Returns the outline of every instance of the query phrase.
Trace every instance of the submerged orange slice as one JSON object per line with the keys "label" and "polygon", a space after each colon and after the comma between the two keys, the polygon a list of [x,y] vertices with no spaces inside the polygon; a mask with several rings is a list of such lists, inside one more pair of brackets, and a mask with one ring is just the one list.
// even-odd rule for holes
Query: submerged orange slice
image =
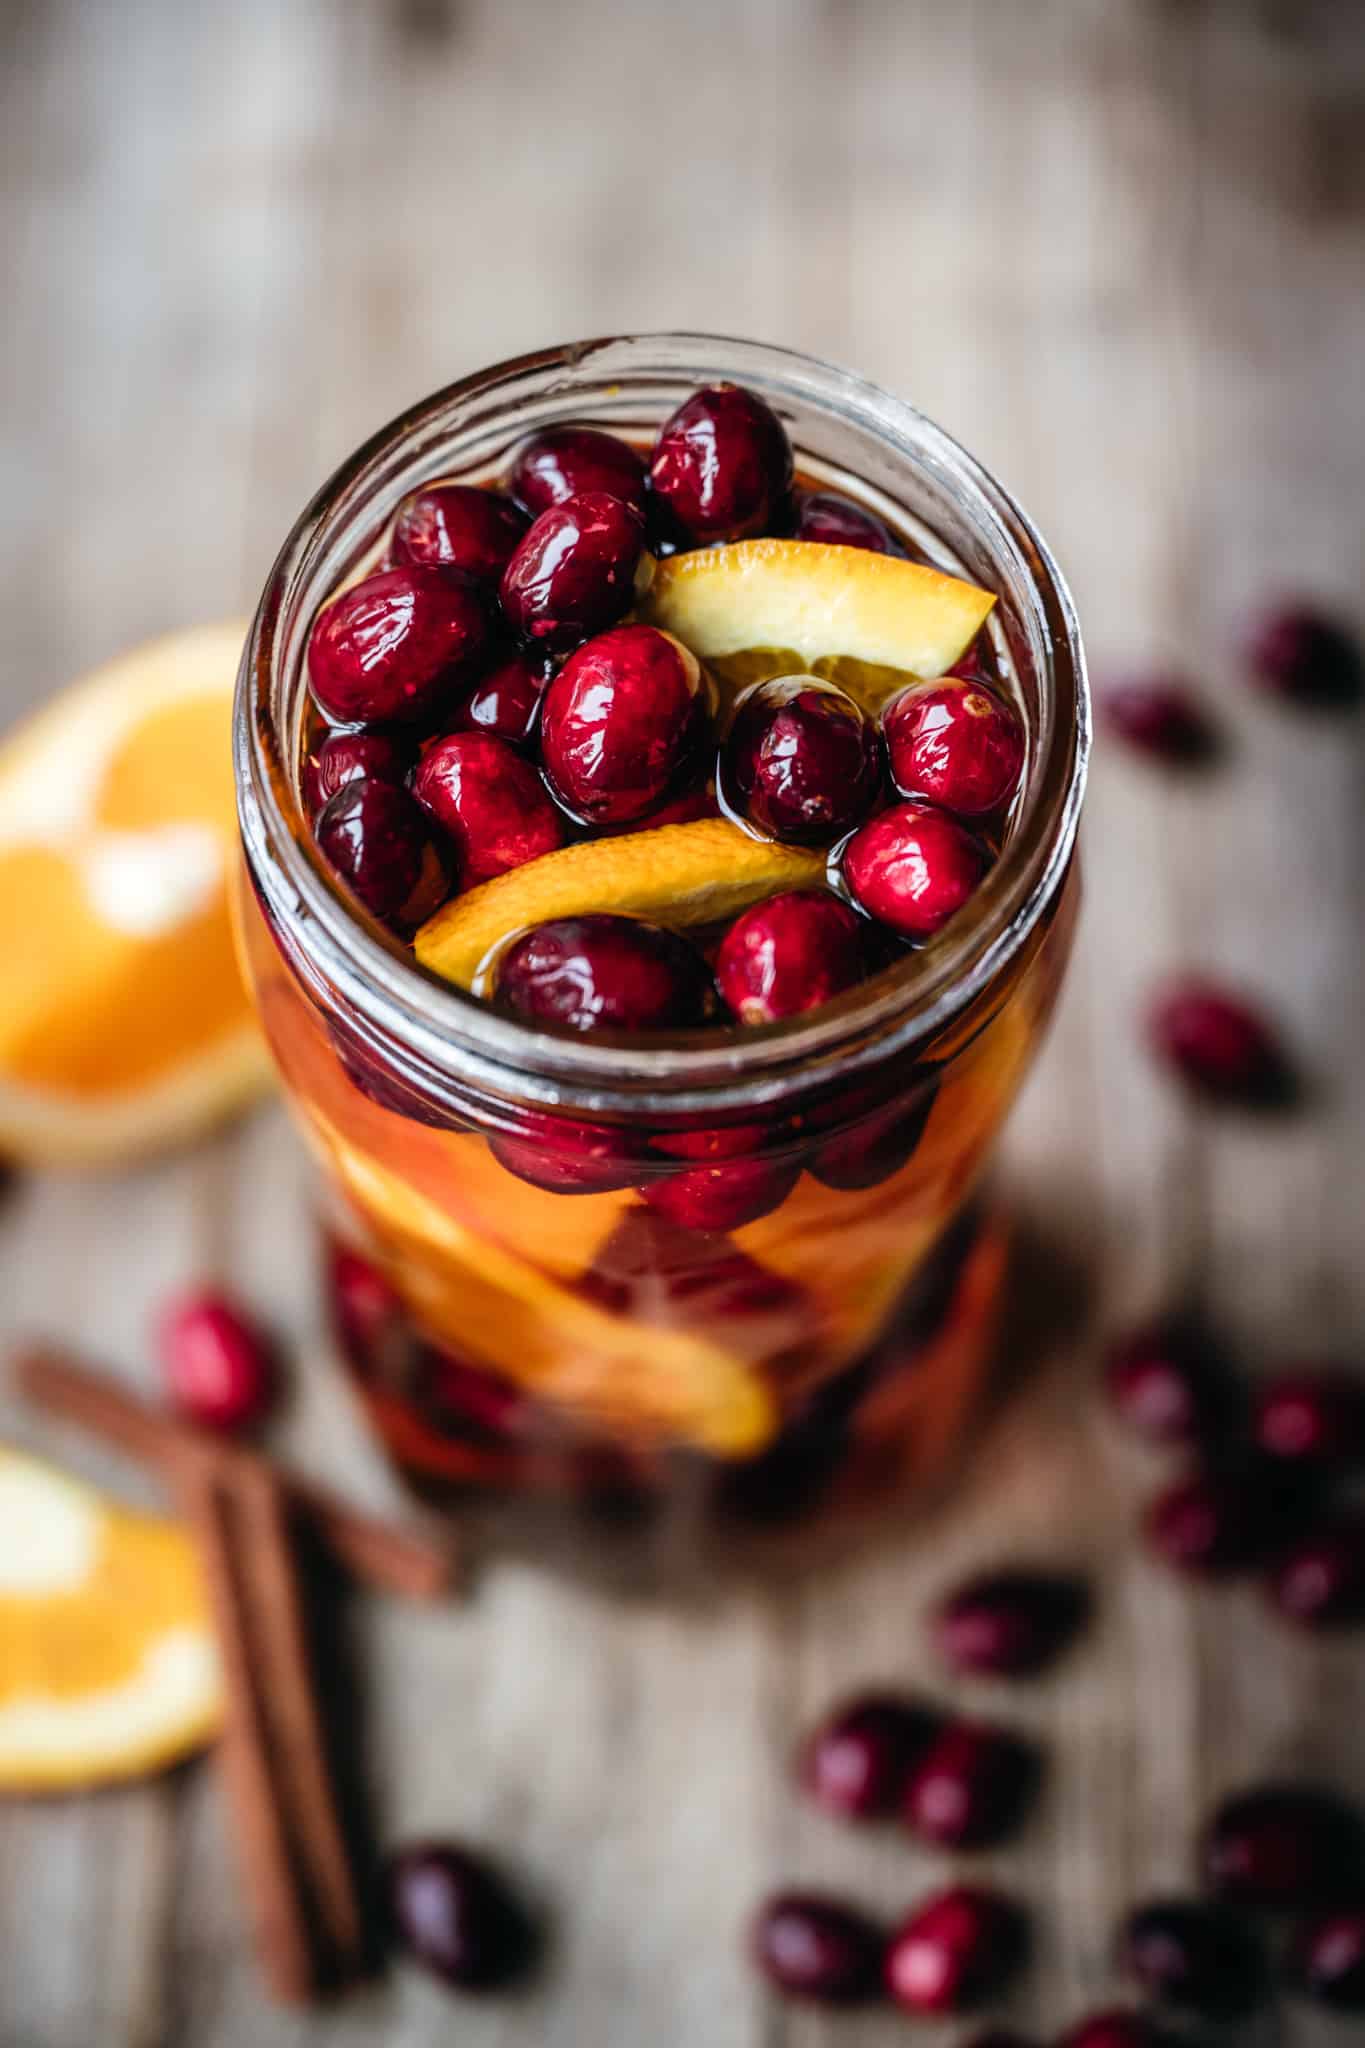
{"label": "submerged orange slice", "polygon": [[923,564],[873,552],[822,543],[766,538],[680,554],[659,562],[640,614],[677,637],[736,688],[774,674],[810,672],[832,677],[866,700],[878,701],[910,676],[937,677],[962,655],[996,603],[993,594]]}
{"label": "submerged orange slice", "polygon": [[268,1079],[268,1061],[235,960],[228,914],[228,883],[237,848],[229,733],[232,691],[245,628],[239,624],[198,629],[152,643],[110,664],[63,694],[0,747],[0,1146],[0,1151],[29,1162],[83,1165],[116,1162],[191,1135],[256,1094]]}
{"label": "submerged orange slice", "polygon": [[416,957],[426,967],[464,988],[476,987],[484,962],[503,942],[521,930],[550,919],[593,912],[610,912],[655,920],[680,929],[727,921],[766,897],[788,889],[816,886],[825,874],[825,854],[754,839],[725,819],[710,818],[621,836],[581,842],[544,855],[450,900],[419,930],[415,942]]}
{"label": "submerged orange slice", "polygon": [[171,1522],[121,1509],[37,1460],[0,1445],[0,1791],[50,1792],[119,1779],[161,1768],[207,1742],[216,1731],[222,1707],[219,1664],[195,1554],[189,1540]]}

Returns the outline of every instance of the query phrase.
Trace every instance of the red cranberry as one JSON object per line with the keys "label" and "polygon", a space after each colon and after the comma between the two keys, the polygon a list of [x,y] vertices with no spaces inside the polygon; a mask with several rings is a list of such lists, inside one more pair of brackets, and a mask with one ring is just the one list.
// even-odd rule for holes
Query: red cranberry
{"label": "red cranberry", "polygon": [[412,762],[408,751],[393,737],[374,732],[336,732],[313,745],[305,758],[302,778],[303,796],[310,815],[315,817],[330,797],[348,783],[367,777],[401,786]]}
{"label": "red cranberry", "polygon": [[1024,1922],[1016,1907],[1000,1895],[983,1887],[959,1886],[935,1895],[916,1909],[892,1936],[886,1956],[886,1982],[892,1998],[908,2012],[933,2015],[963,2011],[989,1997],[1009,1978],[1022,1958],[1025,1942]]}
{"label": "red cranberry", "polygon": [[1253,674],[1266,688],[1303,705],[1326,708],[1351,706],[1360,700],[1365,679],[1360,646],[1341,624],[1308,605],[1296,604],[1273,611],[1256,623],[1247,643],[1247,660]]}
{"label": "red cranberry", "polygon": [[1224,1577],[1255,1568],[1292,1534],[1303,1505],[1298,1489],[1261,1464],[1255,1462],[1202,1472],[1174,1483],[1151,1503],[1144,1518],[1144,1531],[1149,1548],[1171,1568],[1193,1576]]}
{"label": "red cranberry", "polygon": [[653,1208],[677,1224],[696,1231],[730,1232],[774,1212],[787,1198],[800,1176],[799,1162],[738,1158],[709,1165],[697,1165],[643,1187],[641,1192]]}
{"label": "red cranberry", "polygon": [[1186,2009],[1212,2019],[1236,2019],[1252,2011],[1264,1990],[1264,1967],[1258,1948],[1238,1922],[1215,1907],[1180,1901],[1154,1901],[1132,1911],[1121,1935],[1123,1961],[1144,1992],[1160,2003]]}
{"label": "red cranberry", "polygon": [[1032,2048],[1032,2044],[1024,2037],[1011,2030],[993,2028],[983,2033],[973,2036],[964,2048]]}
{"label": "red cranberry", "polygon": [[814,1802],[841,1818],[857,1820],[884,1818],[897,1810],[909,1770],[935,1732],[934,1718],[919,1703],[892,1695],[871,1694],[846,1702],[815,1729],[803,1747],[799,1768],[801,1783]]}
{"label": "red cranberry", "polygon": [[563,1194],[588,1194],[622,1191],[641,1179],[642,1153],[631,1134],[618,1126],[582,1122],[546,1112],[521,1111],[521,1130],[490,1138],[490,1148],[500,1163],[515,1176],[545,1191]]}
{"label": "red cranberry", "polygon": [[1357,1624],[1365,1620],[1365,1517],[1358,1513],[1333,1516],[1311,1530],[1280,1559],[1269,1582],[1269,1594],[1277,1609],[1288,1618],[1312,1629]]}
{"label": "red cranberry", "polygon": [[488,1438],[507,1438],[525,1432],[534,1407],[525,1392],[513,1383],[463,1359],[448,1349],[429,1347],[425,1349],[420,1376],[420,1398],[442,1417],[450,1418]]}
{"label": "red cranberry", "polygon": [[767,1979],[784,1996],[835,2005],[858,2003],[878,1995],[884,1942],[881,1933],[866,1916],[832,1899],[814,1893],[790,1892],[777,1895],[763,1906],[755,1924],[752,1945],[755,1962]]}
{"label": "red cranberry", "polygon": [[1365,1461],[1365,1382],[1343,1367],[1296,1367],[1271,1379],[1257,1394],[1253,1432],[1258,1446],[1267,1456],[1298,1468],[1319,1471],[1350,1468]]}
{"label": "red cranberry", "polygon": [[447,851],[434,834],[428,817],[406,790],[371,778],[346,783],[325,805],[314,826],[317,843],[326,860],[371,913],[401,933],[410,933],[436,910],[451,891],[452,867]]}
{"label": "red cranberry", "polygon": [[1215,1812],[1203,1835],[1201,1857],[1204,1880],[1215,1893],[1231,1903],[1268,1908],[1303,1906],[1346,1893],[1360,1872],[1361,1832],[1356,1816],[1336,1799],[1310,1786],[1283,1785],[1258,1788],[1231,1798]]}
{"label": "red cranberry", "polygon": [[1125,2009],[1112,2009],[1089,2016],[1060,2037],[1059,2048],[1180,2048],[1162,2029],[1146,2015]]}
{"label": "red cranberry", "polygon": [[1023,725],[1016,713],[999,697],[981,685],[949,677],[937,682],[911,685],[897,694],[883,712],[883,726],[893,780],[903,796],[924,798],[962,816],[981,816],[997,810],[1012,797],[1022,772],[1025,746]]}
{"label": "red cranberry", "polygon": [[596,824],[593,835],[600,838],[623,836],[647,829],[652,830],[668,825],[694,822],[704,818],[715,818],[721,815],[714,791],[714,784],[709,780],[662,805],[643,819],[625,821],[619,824]]}
{"label": "red cranberry", "polygon": [[1297,1932],[1289,1955],[1290,1979],[1309,1996],[1335,2009],[1365,2012],[1365,1901],[1337,1906],[1309,1920]]}
{"label": "red cranberry", "polygon": [[673,637],[645,624],[630,624],[599,635],[572,655],[546,690],[541,719],[542,754],[549,780],[565,808],[587,823],[617,823],[641,818],[658,805],[697,757],[706,732],[707,716],[700,669],[695,657]]}
{"label": "red cranberry", "polygon": [[836,687],[811,677],[786,677],[756,685],[741,698],[722,754],[719,781],[723,799],[729,808],[764,833],[791,843],[824,844],[838,838],[869,811],[880,782],[879,743],[874,729],[854,700]]}
{"label": "red cranberry", "polygon": [[369,576],[324,607],[314,622],[307,651],[311,693],[326,717],[337,723],[431,722],[453,700],[471,676],[487,644],[487,623],[482,603],[470,584],[435,569],[407,564]]}
{"label": "red cranberry", "polygon": [[639,513],[620,499],[602,492],[585,492],[540,513],[509,562],[500,586],[502,608],[515,634],[531,644],[561,653],[614,623],[634,602],[636,572],[644,546],[644,523]]}
{"label": "red cranberry", "polygon": [[666,420],[657,438],[650,468],[651,489],[691,544],[734,540],[774,530],[785,514],[793,473],[792,454],[786,431],[776,413],[759,396],[733,384],[723,383],[693,392]]}
{"label": "red cranberry", "polygon": [[857,832],[845,847],[842,865],[844,879],[853,896],[864,910],[908,940],[926,940],[940,930],[968,901],[990,865],[986,848],[958,822],[924,803],[903,802],[879,814]]}
{"label": "red cranberry", "polygon": [[1241,999],[1199,980],[1188,980],[1170,987],[1151,1008],[1148,1029],[1154,1052],[1194,1092],[1216,1102],[1252,1107],[1281,1105],[1291,1092],[1291,1079],[1285,1056],[1266,1022]]}
{"label": "red cranberry", "polygon": [[450,731],[483,732],[519,747],[529,746],[533,739],[547,676],[536,662],[520,655],[511,655],[488,672],[456,710],[449,723]]}
{"label": "red cranberry", "polygon": [[172,1303],[159,1322],[159,1345],[168,1386],[175,1404],[189,1419],[211,1430],[233,1435],[251,1429],[261,1421],[273,1402],[277,1383],[273,1350],[262,1331],[226,1296],[210,1291],[191,1295]]}
{"label": "red cranberry", "polygon": [[968,682],[994,684],[996,669],[993,650],[987,631],[983,628],[972,640],[959,658],[946,669],[946,674]]}
{"label": "red cranberry", "polygon": [[1089,1617],[1089,1594],[1083,1583],[1074,1578],[1028,1570],[1006,1569],[980,1575],[961,1586],[940,1604],[933,1617],[933,1635],[941,1657],[958,1673],[1011,1677],[1036,1674],[1053,1661],[1071,1642]]}
{"label": "red cranberry", "polygon": [[338,1339],[350,1363],[361,1373],[376,1369],[401,1344],[404,1312],[399,1296],[379,1268],[348,1247],[333,1244],[330,1251],[328,1274],[331,1313]]}
{"label": "red cranberry", "polygon": [[807,542],[854,547],[904,558],[908,551],[885,522],[867,508],[835,492],[802,491],[797,494],[794,537]]}
{"label": "red cranberry", "polygon": [[413,777],[412,794],[443,830],[457,854],[464,886],[474,885],[557,849],[563,842],[562,822],[535,769],[507,743],[485,734],[456,733],[438,740],[426,751]]}
{"label": "red cranberry", "polygon": [[1209,1439],[1229,1417],[1232,1405],[1221,1360],[1207,1336],[1190,1322],[1166,1320],[1137,1327],[1112,1346],[1106,1366],[1105,1388],[1116,1412],[1135,1433],[1156,1444],[1188,1444]]}
{"label": "red cranberry", "polygon": [[490,1865],[467,1849],[448,1843],[419,1842],[394,1853],[387,1866],[386,1887],[389,1915],[396,1936],[412,1959],[452,1988],[463,1990],[494,1989],[520,1975],[530,1959],[534,1939],[526,1914]]}
{"label": "red cranberry", "polygon": [[1101,708],[1109,728],[1123,741],[1157,759],[1175,765],[1194,765],[1206,762],[1217,752],[1215,732],[1205,712],[1180,679],[1157,676],[1147,679],[1134,679],[1113,685],[1101,698]]}
{"label": "red cranberry", "polygon": [[704,957],[681,935],[630,917],[601,913],[545,921],[514,941],[500,957],[495,973],[498,998],[531,1021],[556,1024],[582,1032],[605,1028],[621,1031],[685,1029],[705,1023],[714,1010],[714,984]]}
{"label": "red cranberry", "polygon": [[877,1107],[822,1143],[807,1165],[814,1179],[833,1190],[849,1192],[879,1185],[907,1166],[920,1141],[937,1097],[938,1079],[933,1074],[924,1074],[891,1102],[880,1102]]}
{"label": "red cranberry", "polygon": [[610,433],[584,426],[566,425],[546,428],[526,441],[517,453],[508,484],[514,497],[533,517],[583,492],[605,492],[644,512],[646,499],[645,462],[630,445]]}
{"label": "red cranberry", "polygon": [[446,484],[420,488],[402,503],[395,518],[391,546],[392,561],[458,569],[478,584],[494,589],[528,527],[529,519],[509,498],[493,490],[468,485]]}
{"label": "red cranberry", "polygon": [[763,1149],[769,1138],[769,1130],[765,1125],[745,1124],[722,1127],[699,1128],[655,1133],[652,1142],[653,1148],[671,1158],[710,1162],[744,1156]]}
{"label": "red cranberry", "polygon": [[858,982],[864,974],[863,921],[845,904],[827,892],[795,891],[772,897],[740,916],[724,935],[716,959],[716,977],[723,1000],[739,1022],[749,1025],[767,1024],[815,1008]]}
{"label": "red cranberry", "polygon": [[1015,1827],[1038,1777],[1037,1758],[1029,1748],[1011,1734],[988,1724],[959,1719],[948,1722],[922,1753],[909,1776],[902,1805],[903,1817],[913,1832],[932,1843],[949,1848],[981,1848],[1000,1841]]}

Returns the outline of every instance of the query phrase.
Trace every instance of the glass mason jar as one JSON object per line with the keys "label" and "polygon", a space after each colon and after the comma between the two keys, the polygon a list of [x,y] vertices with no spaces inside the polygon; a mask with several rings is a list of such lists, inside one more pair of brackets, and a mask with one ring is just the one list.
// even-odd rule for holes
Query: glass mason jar
{"label": "glass mason jar", "polygon": [[[554,347],[466,378],[396,419],[341,467],[297,523],[270,577],[243,657],[234,734],[245,867],[241,927],[247,970],[291,1107],[321,1167],[327,1198],[327,1267],[341,1352],[387,1451],[425,1497],[495,1510],[504,1530],[585,1531],[598,1555],[618,1560],[728,1553],[940,1486],[980,1399],[1005,1259],[1004,1227],[980,1189],[995,1136],[1038,1046],[1069,950],[1076,895],[1072,858],[1089,741],[1082,647],[1070,598],[1044,542],[1009,495],[952,440],[898,399],[834,367],[774,348],[698,335],[654,335]],[[307,632],[321,602],[378,559],[394,508],[419,483],[496,478],[524,435],[555,422],[593,421],[643,445],[688,391],[722,378],[754,387],[786,421],[800,479],[854,495],[889,520],[923,558],[998,592],[989,660],[1028,723],[1029,764],[1013,827],[978,893],[934,942],[821,1008],[773,1026],[617,1040],[533,1028],[436,979],[339,889],[306,830],[299,785]]]}

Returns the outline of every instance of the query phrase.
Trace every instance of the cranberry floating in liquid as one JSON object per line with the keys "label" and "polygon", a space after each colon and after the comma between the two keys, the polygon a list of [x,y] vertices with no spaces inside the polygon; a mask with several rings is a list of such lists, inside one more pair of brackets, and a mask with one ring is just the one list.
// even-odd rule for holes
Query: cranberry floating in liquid
{"label": "cranberry floating in liquid", "polygon": [[735,384],[723,383],[693,392],[666,420],[656,442],[649,473],[652,490],[679,531],[694,545],[735,540],[776,530],[786,517],[793,472],[792,454],[785,428],[773,409],[759,396]]}
{"label": "cranberry floating in liquid", "polygon": [[812,1799],[829,1812],[848,1820],[884,1819],[898,1808],[908,1773],[935,1734],[935,1717],[918,1702],[889,1694],[869,1694],[847,1701],[817,1726],[804,1745],[799,1764],[800,1783]]}
{"label": "cranberry floating in liquid", "polygon": [[488,626],[483,604],[470,583],[433,568],[406,564],[375,573],[341,594],[319,612],[311,632],[307,657],[311,693],[325,716],[336,723],[409,723],[434,721],[473,676],[487,644]]}
{"label": "cranberry floating in liquid", "polygon": [[648,625],[631,624],[598,635],[568,659],[546,691],[541,715],[541,748],[548,778],[566,809],[588,823],[618,824],[643,818],[663,801],[676,781],[698,760],[707,728],[707,708],[699,665],[693,655],[670,635]]}
{"label": "cranberry floating in liquid", "polygon": [[776,1895],[762,1907],[753,1931],[752,1949],[756,1965],[782,1995],[833,2005],[853,2004],[876,1996],[879,1985],[884,1938],[868,1917],[836,1900],[814,1893],[792,1892]]}
{"label": "cranberry floating in liquid", "polygon": [[489,1139],[490,1149],[503,1168],[528,1184],[556,1194],[590,1194],[622,1191],[639,1181],[644,1161],[643,1148],[632,1133],[620,1126],[582,1122],[545,1112],[522,1111],[516,1133],[501,1133]]}
{"label": "cranberry floating in liquid", "polygon": [[844,850],[841,871],[851,894],[866,912],[910,941],[929,939],[966,905],[991,864],[987,849],[962,825],[926,803],[903,802],[878,815],[857,831]]}
{"label": "cranberry floating in liquid", "polygon": [[905,1083],[893,1102],[880,1101],[877,1107],[822,1143],[807,1164],[812,1177],[831,1189],[848,1192],[877,1186],[903,1169],[914,1155],[932,1112],[939,1085],[937,1077],[928,1071]]}
{"label": "cranberry floating in liquid", "polygon": [[257,1325],[222,1293],[207,1291],[180,1298],[163,1314],[159,1327],[159,1343],[166,1380],[175,1405],[191,1421],[218,1433],[237,1434],[251,1429],[262,1420],[272,1404],[277,1384],[273,1348]]}
{"label": "cranberry floating in liquid", "polygon": [[379,1268],[348,1247],[335,1243],[330,1246],[327,1274],[330,1313],[337,1337],[349,1362],[362,1374],[382,1369],[387,1357],[405,1348],[404,1311],[400,1297]]}
{"label": "cranberry floating in liquid", "polygon": [[369,777],[402,786],[411,766],[411,752],[394,737],[376,732],[334,732],[314,744],[305,757],[302,778],[304,800],[310,815],[315,817],[326,802],[346,783]]}
{"label": "cranberry floating in liquid", "polygon": [[486,734],[456,733],[437,740],[424,754],[412,780],[412,794],[445,833],[458,857],[463,886],[470,887],[557,849],[563,842],[563,824],[534,767],[505,742]]}
{"label": "cranberry floating in liquid", "polygon": [[980,685],[949,677],[939,682],[910,685],[893,699],[883,714],[883,727],[893,780],[903,797],[922,797],[958,815],[976,817],[998,811],[1013,796],[1022,772],[1025,747],[1023,726],[1017,714],[996,694]]}
{"label": "cranberry floating in liquid", "polygon": [[374,916],[404,935],[411,933],[444,902],[451,888],[452,862],[426,814],[407,791],[371,778],[346,783],[325,805],[314,826],[318,847],[333,869]]}
{"label": "cranberry floating in liquid", "polygon": [[904,558],[908,551],[885,522],[865,507],[837,493],[821,491],[802,491],[797,494],[793,537],[806,542],[853,547]]}
{"label": "cranberry floating in liquid", "polygon": [[929,2016],[964,2011],[987,1998],[1005,1983],[1023,1958],[1026,1928],[1017,1908],[1000,1894],[979,1886],[958,1886],[932,1897],[915,1910],[892,1935],[886,1958],[886,1985],[893,1999],[908,2012]]}
{"label": "cranberry floating in liquid", "polygon": [[586,492],[571,497],[539,514],[509,562],[500,585],[501,606],[513,632],[533,647],[562,654],[616,622],[634,601],[636,572],[644,549],[645,529],[640,513],[620,499],[602,492]]}
{"label": "cranberry floating in liquid", "polygon": [[533,1022],[558,1024],[584,1033],[601,1028],[621,1031],[685,1029],[704,1024],[715,1009],[714,983],[704,957],[680,934],[628,917],[603,912],[546,921],[514,941],[501,955],[496,966],[496,994],[502,1002]]}
{"label": "cranberry floating in liquid", "polygon": [[812,676],[778,678],[747,690],[739,701],[722,753],[718,782],[725,805],[764,834],[791,843],[819,845],[835,841],[867,814],[877,794],[881,776],[880,744],[875,729],[854,700],[841,690]]}
{"label": "cranberry floating in liquid", "polygon": [[486,673],[449,720],[449,731],[483,732],[523,749],[533,743],[541,701],[549,677],[537,661],[514,653]]}
{"label": "cranberry floating in liquid", "polygon": [[799,1162],[738,1158],[713,1164],[693,1166],[643,1187],[641,1191],[651,1206],[677,1224],[698,1231],[724,1232],[736,1230],[778,1209],[794,1187],[800,1175]]}
{"label": "cranberry floating in liquid", "polygon": [[832,894],[816,891],[791,891],[773,897],[741,915],[726,931],[716,957],[716,979],[724,1002],[739,1022],[750,1025],[766,1024],[818,1007],[862,979],[865,970],[864,921]]}
{"label": "cranberry floating in liquid", "polygon": [[530,524],[526,515],[508,498],[495,491],[467,485],[449,484],[424,487],[410,495],[401,505],[395,519],[390,550],[393,561],[456,569],[483,587],[494,588]]}
{"label": "cranberry floating in liquid", "polygon": [[508,484],[514,498],[532,517],[583,492],[607,492],[643,513],[647,502],[645,460],[628,444],[610,433],[586,426],[566,425],[543,429],[525,441],[515,457]]}

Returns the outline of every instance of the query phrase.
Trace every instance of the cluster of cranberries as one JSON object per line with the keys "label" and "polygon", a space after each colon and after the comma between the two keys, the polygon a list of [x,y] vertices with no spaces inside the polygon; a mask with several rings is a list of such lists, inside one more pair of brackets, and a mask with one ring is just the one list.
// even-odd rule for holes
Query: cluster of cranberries
{"label": "cluster of cranberries", "polygon": [[877,516],[837,494],[794,489],[792,452],[781,419],[755,393],[724,383],[695,392],[665,421],[648,460],[623,440],[585,425],[546,428],[519,449],[502,490],[447,482],[416,491],[397,512],[386,564],[337,596],[316,617],[307,651],[311,697],[325,725],[304,760],[303,789],[323,855],[374,917],[406,937],[449,897],[581,838],[726,811],[756,835],[830,850],[832,891],[794,891],[750,911],[724,934],[713,963],[692,941],[635,919],[604,914],[539,925],[501,966],[495,996],[515,1012],[580,1030],[688,1028],[719,1017],[764,1024],[830,1000],[878,964],[869,918],[910,944],[928,940],[964,905],[992,860],[987,833],[999,825],[1023,772],[1024,732],[1016,713],[973,670],[905,688],[877,722],[835,685],[806,675],[758,685],[743,697],[718,752],[712,687],[693,654],[671,636],[647,624],[624,621],[654,555],[771,533],[890,553],[905,552]]}

